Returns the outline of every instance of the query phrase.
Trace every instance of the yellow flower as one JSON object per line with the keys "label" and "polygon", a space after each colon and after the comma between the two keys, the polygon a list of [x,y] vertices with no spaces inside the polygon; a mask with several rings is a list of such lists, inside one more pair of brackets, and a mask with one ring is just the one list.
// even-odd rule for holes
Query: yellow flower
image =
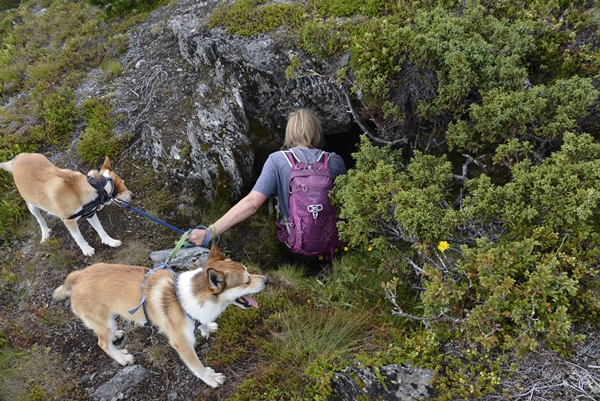
{"label": "yellow flower", "polygon": [[324,258],[324,256],[323,255],[319,255],[318,260],[323,260]]}
{"label": "yellow flower", "polygon": [[439,251],[443,252],[447,250],[450,246],[450,244],[446,241],[440,241],[437,247]]}
{"label": "yellow flower", "polygon": [[344,247],[344,251],[348,251],[350,249],[348,247]]}
{"label": "yellow flower", "polygon": [[372,252],[373,246],[369,246],[367,249],[370,253],[371,250]]}

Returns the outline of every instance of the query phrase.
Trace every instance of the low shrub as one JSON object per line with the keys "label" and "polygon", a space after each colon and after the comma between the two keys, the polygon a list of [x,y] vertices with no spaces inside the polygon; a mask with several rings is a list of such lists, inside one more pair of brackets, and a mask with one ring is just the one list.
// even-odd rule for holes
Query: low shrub
{"label": "low shrub", "polygon": [[114,158],[123,150],[125,145],[129,140],[131,136],[116,137],[113,131],[115,122],[110,113],[110,102],[106,99],[92,98],[85,101],[82,105],[86,126],[77,145],[78,151],[82,159],[92,165],[96,165],[102,159],[106,156],[110,158]]}

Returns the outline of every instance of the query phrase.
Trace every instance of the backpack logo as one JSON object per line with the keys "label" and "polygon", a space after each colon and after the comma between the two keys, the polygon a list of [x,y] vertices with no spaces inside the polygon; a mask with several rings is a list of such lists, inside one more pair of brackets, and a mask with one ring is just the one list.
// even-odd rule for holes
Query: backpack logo
{"label": "backpack logo", "polygon": [[317,191],[313,190],[314,191],[311,191],[306,194],[307,198],[314,202],[315,202],[319,199],[321,195],[321,191]]}

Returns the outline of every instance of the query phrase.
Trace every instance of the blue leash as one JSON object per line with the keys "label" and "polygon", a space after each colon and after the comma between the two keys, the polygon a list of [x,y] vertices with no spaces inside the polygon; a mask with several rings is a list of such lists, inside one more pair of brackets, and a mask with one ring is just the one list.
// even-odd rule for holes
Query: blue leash
{"label": "blue leash", "polygon": [[160,224],[181,235],[183,235],[184,231],[172,226],[167,223],[156,218],[138,209],[133,207],[125,202],[117,199],[113,199],[117,202],[118,205],[122,207],[127,208],[135,212],[156,222]]}
{"label": "blue leash", "polygon": [[[114,201],[120,206],[131,210],[160,224],[181,235],[187,235],[191,233],[192,229],[188,230],[187,232],[179,229],[144,212],[134,207],[123,201],[113,198]],[[206,248],[210,244],[211,240],[211,230],[205,226],[200,225],[195,228],[198,229],[205,229],[206,233],[205,242],[201,245]],[[195,245],[188,242],[183,247],[190,247]],[[219,238],[217,236],[217,243]]]}

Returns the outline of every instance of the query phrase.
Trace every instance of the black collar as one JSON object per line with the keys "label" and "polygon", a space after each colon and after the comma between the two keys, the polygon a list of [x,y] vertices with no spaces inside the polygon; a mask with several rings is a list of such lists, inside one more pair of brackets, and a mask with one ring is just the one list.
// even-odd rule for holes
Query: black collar
{"label": "black collar", "polygon": [[[97,212],[103,208],[104,204],[108,203],[116,195],[116,187],[112,178],[101,175],[101,182],[98,182],[93,176],[87,176],[88,181],[96,190],[98,194],[98,197],[84,205],[80,211],[69,217],[65,220],[73,219],[82,216],[86,218],[90,218]],[[107,182],[111,182],[111,192],[109,195],[104,188]]]}

